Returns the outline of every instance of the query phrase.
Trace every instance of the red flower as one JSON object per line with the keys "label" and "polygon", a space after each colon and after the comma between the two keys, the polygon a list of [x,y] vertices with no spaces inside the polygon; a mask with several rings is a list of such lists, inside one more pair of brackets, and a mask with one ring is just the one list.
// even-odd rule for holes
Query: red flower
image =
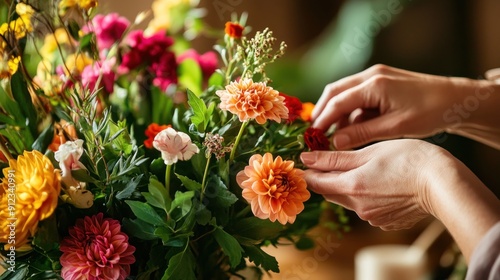
{"label": "red flower", "polygon": [[243,33],[244,27],[237,23],[230,22],[226,22],[225,27],[225,33],[231,37],[237,39],[241,38]]}
{"label": "red flower", "polygon": [[312,127],[310,127],[305,131],[304,135],[304,139],[306,144],[309,148],[311,150],[329,150],[330,148],[330,142],[321,129],[317,129]]}
{"label": "red flower", "polygon": [[153,148],[153,143],[154,139],[158,133],[167,128],[171,127],[171,125],[159,125],[155,123],[151,123],[147,128],[145,132],[145,135],[149,138],[144,141],[144,143],[145,147],[151,149]]}
{"label": "red flower", "polygon": [[61,243],[60,249],[63,253],[60,259],[62,267],[61,276],[65,279],[73,280],[84,279],[124,280],[130,273],[130,264],[135,263],[135,258],[133,254],[136,248],[128,243],[128,236],[121,231],[120,223],[116,220],[108,218],[103,218],[103,214],[100,213],[91,217],[88,216],[83,219],[78,219],[75,226],[69,230],[70,236],[65,237]]}
{"label": "red flower", "polygon": [[299,117],[300,117],[303,106],[302,103],[299,98],[280,93],[280,96],[282,96],[285,98],[284,102],[286,107],[287,107],[289,112],[287,121],[288,123],[292,123],[294,121]]}

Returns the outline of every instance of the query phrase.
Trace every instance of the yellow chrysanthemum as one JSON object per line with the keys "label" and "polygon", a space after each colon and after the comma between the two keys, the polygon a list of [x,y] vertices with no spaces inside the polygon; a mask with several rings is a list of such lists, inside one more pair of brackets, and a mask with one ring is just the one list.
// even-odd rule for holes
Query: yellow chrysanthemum
{"label": "yellow chrysanthemum", "polygon": [[[1,183],[0,202],[3,206],[0,210],[0,243],[5,243],[5,250],[10,250],[10,246],[15,246],[16,250],[22,250],[28,247],[28,240],[36,233],[38,222],[49,217],[54,211],[57,205],[61,186],[60,182],[61,178],[60,171],[54,168],[50,160],[38,151],[26,152],[19,156],[17,160],[11,159],[9,162],[9,167],[3,169],[4,178]],[[15,240],[14,245],[11,240]]]}

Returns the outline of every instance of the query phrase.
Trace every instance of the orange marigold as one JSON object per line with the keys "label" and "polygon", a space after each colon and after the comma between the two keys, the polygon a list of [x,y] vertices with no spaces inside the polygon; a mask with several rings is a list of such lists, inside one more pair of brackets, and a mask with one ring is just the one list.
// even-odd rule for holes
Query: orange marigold
{"label": "orange marigold", "polygon": [[288,108],[286,107],[284,102],[285,98],[279,95],[279,92],[268,86],[264,83],[256,83],[249,79],[240,79],[239,81],[235,81],[226,86],[225,90],[219,90],[215,93],[220,97],[221,101],[219,107],[223,110],[229,111],[238,116],[240,121],[243,122],[254,119],[260,124],[264,124],[268,119],[273,120],[279,123],[283,119],[288,119]]}
{"label": "orange marigold", "polygon": [[291,223],[295,221],[296,217],[304,208],[303,202],[310,198],[310,194],[307,188],[306,181],[303,179],[304,171],[293,167],[295,162],[284,160],[279,156],[274,159],[271,153],[267,153],[263,156],[256,154],[251,157],[248,166],[237,174],[237,181],[240,187],[243,189],[242,196],[250,203],[252,211],[256,217],[263,219],[269,218],[273,222],[277,220],[282,224]]}
{"label": "orange marigold", "polygon": [[237,23],[230,22],[226,22],[225,27],[225,33],[231,37],[234,38],[238,39],[241,38],[243,33],[244,27]]}

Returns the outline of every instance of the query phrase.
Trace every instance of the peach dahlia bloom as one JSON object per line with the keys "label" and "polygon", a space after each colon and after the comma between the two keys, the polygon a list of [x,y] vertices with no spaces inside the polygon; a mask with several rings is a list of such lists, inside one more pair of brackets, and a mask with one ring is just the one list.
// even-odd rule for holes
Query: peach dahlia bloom
{"label": "peach dahlia bloom", "polygon": [[273,222],[277,220],[282,224],[291,223],[295,221],[296,217],[304,208],[303,202],[310,198],[310,194],[307,188],[306,181],[303,179],[304,171],[293,167],[295,166],[293,161],[282,160],[280,156],[273,160],[272,154],[267,153],[263,156],[256,154],[251,157],[248,166],[237,174],[237,181],[240,187],[243,189],[242,196],[250,203],[252,211],[256,217],[263,219],[269,218]]}
{"label": "peach dahlia bloom", "polygon": [[120,223],[116,220],[108,218],[103,218],[103,212],[91,217],[87,216],[83,219],[78,219],[75,226],[68,231],[70,235],[64,238],[61,243],[60,249],[63,253],[60,259],[62,267],[61,276],[66,280],[78,280],[82,279],[95,280],[101,279],[106,280],[125,280],[130,273],[130,264],[135,263],[135,258],[133,254],[136,248],[128,243],[128,236],[121,231]]}
{"label": "peach dahlia bloom", "polygon": [[225,90],[219,90],[215,93],[221,98],[220,108],[223,110],[228,111],[238,116],[240,121],[243,122],[254,119],[260,124],[264,124],[268,119],[273,120],[279,123],[283,119],[288,119],[288,110],[284,102],[285,98],[279,95],[279,92],[268,86],[264,83],[256,83],[249,79],[240,79],[242,80],[232,82],[226,86]]}

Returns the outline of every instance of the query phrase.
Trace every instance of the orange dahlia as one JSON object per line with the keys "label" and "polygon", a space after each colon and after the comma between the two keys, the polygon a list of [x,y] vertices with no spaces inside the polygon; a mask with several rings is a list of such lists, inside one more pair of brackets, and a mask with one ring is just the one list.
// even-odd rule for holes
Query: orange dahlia
{"label": "orange dahlia", "polygon": [[293,167],[295,162],[284,160],[279,156],[274,159],[271,153],[267,153],[263,156],[256,154],[251,157],[248,166],[237,174],[237,181],[242,190],[242,196],[250,203],[252,211],[256,217],[263,219],[269,218],[273,222],[277,220],[282,224],[291,223],[295,221],[296,217],[304,208],[304,202],[310,198],[310,194],[307,188],[306,181],[303,179],[304,171]]}
{"label": "orange dahlia", "polygon": [[[15,246],[16,250],[23,250],[29,248],[27,245],[28,241],[36,232],[38,226],[38,222],[49,217],[54,211],[57,205],[61,186],[61,178],[60,171],[54,168],[49,158],[37,151],[27,152],[26,150],[23,155],[18,156],[17,160],[13,159],[9,160],[9,167],[3,169],[4,178],[1,183],[2,192],[0,192],[0,204],[5,206],[0,209],[0,243],[8,243],[10,233],[15,231]],[[5,249],[10,248],[11,244],[6,244]]]}
{"label": "orange dahlia", "polygon": [[223,110],[228,111],[238,116],[240,121],[243,122],[254,119],[260,124],[264,124],[268,119],[273,120],[279,123],[283,119],[288,119],[288,110],[284,102],[285,98],[279,94],[279,92],[268,86],[264,83],[256,83],[249,79],[241,79],[241,80],[233,82],[226,86],[225,90],[219,90],[215,93],[221,98],[220,108]]}

